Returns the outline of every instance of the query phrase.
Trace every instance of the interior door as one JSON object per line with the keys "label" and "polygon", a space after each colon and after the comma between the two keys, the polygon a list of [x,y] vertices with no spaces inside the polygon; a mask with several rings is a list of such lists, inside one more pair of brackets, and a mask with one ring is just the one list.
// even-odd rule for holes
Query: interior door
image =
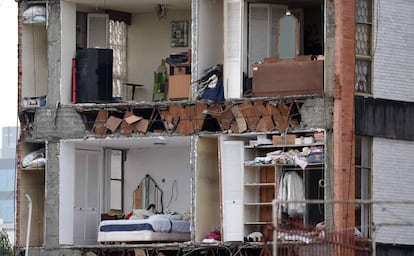
{"label": "interior door", "polygon": [[92,245],[97,243],[97,229],[99,221],[100,205],[100,184],[101,178],[100,171],[101,155],[100,151],[80,150],[76,150],[75,157],[75,189],[74,212],[74,238],[73,240],[75,245]]}
{"label": "interior door", "polygon": [[243,185],[242,176],[244,156],[242,141],[223,141],[221,150],[222,154],[221,163],[222,187],[223,221],[223,241],[243,241],[243,229],[244,231],[243,222]]}

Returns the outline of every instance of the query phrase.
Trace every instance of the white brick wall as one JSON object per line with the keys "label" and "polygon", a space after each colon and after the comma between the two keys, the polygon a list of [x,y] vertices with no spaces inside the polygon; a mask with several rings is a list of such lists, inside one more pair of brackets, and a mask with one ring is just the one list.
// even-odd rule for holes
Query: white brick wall
{"label": "white brick wall", "polygon": [[374,26],[374,70],[373,97],[406,101],[414,102],[414,5],[413,0],[390,0],[382,1],[376,0],[376,10],[374,16],[377,17],[377,32],[375,37],[375,23]]}
{"label": "white brick wall", "polygon": [[[406,141],[378,138],[373,138],[373,200],[414,200],[414,142]],[[376,238],[376,242],[394,244],[414,244],[414,204],[374,204],[373,221],[377,225]],[[396,223],[387,227],[386,223]]]}

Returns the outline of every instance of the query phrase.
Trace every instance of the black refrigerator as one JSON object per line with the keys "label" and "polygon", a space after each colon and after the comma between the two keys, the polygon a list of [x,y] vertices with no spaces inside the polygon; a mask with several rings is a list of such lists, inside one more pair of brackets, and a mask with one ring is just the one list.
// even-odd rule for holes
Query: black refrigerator
{"label": "black refrigerator", "polygon": [[104,103],[112,101],[112,79],[113,53],[112,49],[86,48],[77,50],[76,63],[76,103]]}

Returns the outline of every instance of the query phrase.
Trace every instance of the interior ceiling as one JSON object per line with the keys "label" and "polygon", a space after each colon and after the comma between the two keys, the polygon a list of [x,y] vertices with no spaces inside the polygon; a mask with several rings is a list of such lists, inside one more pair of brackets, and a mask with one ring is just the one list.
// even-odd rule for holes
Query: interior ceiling
{"label": "interior ceiling", "polygon": [[[100,10],[104,9],[113,10],[131,13],[146,13],[154,11],[154,7],[158,4],[165,4],[169,10],[187,10],[191,9],[191,0],[67,0],[68,2],[72,2],[76,3],[85,8],[97,9]],[[283,4],[297,6],[302,6],[319,5],[323,4],[324,0],[251,0],[248,2],[259,3],[266,3]]]}
{"label": "interior ceiling", "polygon": [[95,9],[104,9],[113,10],[131,13],[146,13],[154,11],[154,7],[158,4],[165,4],[168,10],[176,10],[191,9],[191,0],[66,0],[69,2],[73,2],[80,5],[80,6]]}
{"label": "interior ceiling", "polygon": [[81,141],[76,141],[76,146],[81,147],[83,146],[88,147],[108,148],[131,149],[138,149],[161,148],[188,147],[190,146],[190,137],[180,136],[156,136],[154,137],[128,138],[115,138],[97,139],[93,139]]}

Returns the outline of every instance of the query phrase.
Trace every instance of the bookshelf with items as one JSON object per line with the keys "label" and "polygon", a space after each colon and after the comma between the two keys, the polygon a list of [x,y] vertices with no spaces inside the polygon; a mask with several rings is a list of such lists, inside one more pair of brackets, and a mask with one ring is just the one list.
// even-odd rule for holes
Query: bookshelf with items
{"label": "bookshelf with items", "polygon": [[[252,239],[252,234],[263,234],[265,226],[272,223],[272,200],[276,198],[283,200],[296,199],[323,199],[323,187],[319,186],[324,174],[324,132],[307,132],[303,133],[284,135],[257,135],[257,141],[249,141],[248,145],[244,145],[243,196],[243,213],[244,239],[248,241],[261,241],[261,238]],[[280,217],[286,218],[285,222],[292,228],[299,222],[305,225],[323,221],[323,212],[320,211],[321,207],[290,204],[290,207],[281,208]]]}

